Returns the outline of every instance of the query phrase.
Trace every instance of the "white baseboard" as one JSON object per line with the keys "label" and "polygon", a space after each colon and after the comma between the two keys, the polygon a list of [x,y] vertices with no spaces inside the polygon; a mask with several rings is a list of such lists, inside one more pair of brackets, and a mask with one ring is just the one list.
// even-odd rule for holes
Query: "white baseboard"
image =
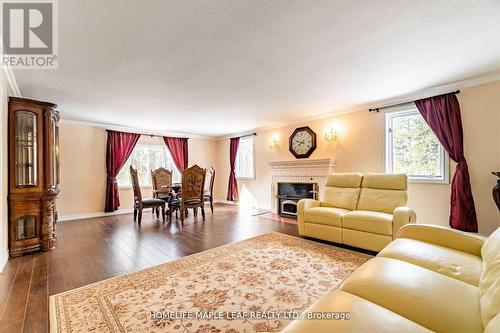
{"label": "white baseboard", "polygon": [[0,259],[0,273],[2,273],[7,263],[9,255],[7,250],[5,253],[2,253]]}
{"label": "white baseboard", "polygon": [[[70,215],[59,216],[58,222],[63,222],[77,220],[93,218],[109,216],[127,214],[133,213],[133,207],[128,209],[121,209],[111,213],[99,212]],[[221,199],[214,199],[214,203],[219,203],[231,205],[238,205],[238,202],[229,201]]]}
{"label": "white baseboard", "polygon": [[[86,213],[70,215],[59,216],[58,222],[63,222],[76,220],[93,218],[109,216],[126,214],[133,213],[133,208],[129,208],[127,209],[121,209],[111,213],[100,212]],[[214,203],[221,203],[231,205],[238,205],[238,203],[221,199],[214,199]]]}
{"label": "white baseboard", "polygon": [[58,222],[62,222],[76,220],[92,218],[110,216],[126,214],[132,213],[133,212],[133,208],[128,208],[130,209],[122,209],[111,213],[99,212],[90,213],[86,213],[71,215],[59,216],[58,221]]}
{"label": "white baseboard", "polygon": [[238,202],[230,201],[222,199],[214,199],[214,203],[219,203],[231,205],[239,205],[239,203]]}

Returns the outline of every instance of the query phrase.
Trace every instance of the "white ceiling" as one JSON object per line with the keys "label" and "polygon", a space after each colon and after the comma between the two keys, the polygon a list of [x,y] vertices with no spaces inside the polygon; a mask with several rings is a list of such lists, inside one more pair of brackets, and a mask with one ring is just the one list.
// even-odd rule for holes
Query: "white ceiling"
{"label": "white ceiling", "polygon": [[496,71],[500,69],[500,1],[312,1],[195,1],[59,0],[59,70],[16,70],[15,76],[23,96],[59,103],[63,118],[148,129],[152,131],[171,131],[217,136],[306,119],[330,112]]}

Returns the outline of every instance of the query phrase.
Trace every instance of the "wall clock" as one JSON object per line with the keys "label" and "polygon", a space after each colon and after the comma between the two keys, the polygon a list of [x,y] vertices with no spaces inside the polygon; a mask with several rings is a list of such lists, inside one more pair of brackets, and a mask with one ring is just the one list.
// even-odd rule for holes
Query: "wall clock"
{"label": "wall clock", "polygon": [[289,139],[289,151],[297,158],[307,158],[313,153],[316,148],[316,133],[307,126],[295,129]]}

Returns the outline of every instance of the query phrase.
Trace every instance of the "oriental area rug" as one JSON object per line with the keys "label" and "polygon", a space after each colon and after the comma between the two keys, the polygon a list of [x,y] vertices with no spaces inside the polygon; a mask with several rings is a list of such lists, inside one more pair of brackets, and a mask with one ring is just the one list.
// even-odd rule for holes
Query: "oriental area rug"
{"label": "oriental area rug", "polygon": [[238,242],[212,249],[140,271],[119,276],[55,295],[50,297],[50,332],[193,332],[216,333],[256,332],[273,332],[280,331],[293,320],[293,313],[301,313],[319,298],[338,286],[357,268],[372,256],[278,233],[272,232]]}

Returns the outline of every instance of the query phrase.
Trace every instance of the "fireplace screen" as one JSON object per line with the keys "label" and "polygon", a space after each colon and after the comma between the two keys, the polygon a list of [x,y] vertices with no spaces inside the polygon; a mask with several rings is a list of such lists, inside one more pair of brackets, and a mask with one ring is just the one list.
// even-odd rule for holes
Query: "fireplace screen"
{"label": "fireplace screen", "polygon": [[278,183],[278,196],[282,197],[295,198],[314,198],[315,188],[315,183],[288,183],[282,182],[284,183]]}
{"label": "fireplace screen", "polygon": [[296,216],[297,214],[297,202],[292,200],[286,200],[281,202],[281,213],[285,215],[292,215]]}
{"label": "fireplace screen", "polygon": [[316,198],[317,188],[317,183],[295,183],[283,182],[278,184],[277,207],[277,214],[281,216],[286,216],[295,218],[297,214],[297,202],[302,199],[312,199]]}

